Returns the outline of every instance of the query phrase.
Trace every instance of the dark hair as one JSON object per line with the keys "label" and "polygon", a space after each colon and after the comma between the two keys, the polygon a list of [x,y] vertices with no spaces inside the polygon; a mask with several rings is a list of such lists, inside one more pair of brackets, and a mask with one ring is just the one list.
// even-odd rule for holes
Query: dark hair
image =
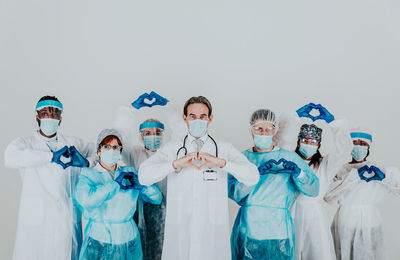
{"label": "dark hair", "polygon": [[[323,157],[320,152],[318,146],[318,149],[316,153],[312,156],[310,162],[309,161],[309,166],[313,167],[318,168],[320,164],[322,161]],[[300,138],[297,143],[297,146],[295,151],[301,158],[305,158],[304,157],[301,153],[299,149],[300,145]]]}
{"label": "dark hair", "polygon": [[[107,144],[111,143],[112,140],[115,139],[117,140],[118,145],[122,146],[122,144],[120,140],[117,136],[113,135],[108,135],[110,136],[105,137],[100,143],[97,149],[98,149],[99,152],[101,146]],[[122,152],[122,149],[121,150]]]}
{"label": "dark hair", "polygon": [[60,102],[55,96],[50,96],[46,95],[46,96],[41,97],[38,102],[45,100],[52,100]]}
{"label": "dark hair", "polygon": [[189,105],[198,103],[206,105],[208,109],[208,116],[211,116],[212,112],[212,106],[209,100],[203,96],[198,96],[196,97],[192,97],[188,100],[186,102],[184,106],[184,108],[183,112],[186,117],[187,115],[187,109]]}

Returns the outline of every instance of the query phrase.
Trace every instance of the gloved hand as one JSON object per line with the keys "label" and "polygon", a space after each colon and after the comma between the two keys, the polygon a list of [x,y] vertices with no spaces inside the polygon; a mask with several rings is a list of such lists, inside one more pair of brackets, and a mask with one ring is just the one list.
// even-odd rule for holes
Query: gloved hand
{"label": "gloved hand", "polygon": [[286,161],[283,162],[283,167],[286,171],[287,170],[291,171],[293,176],[295,177],[299,176],[300,172],[301,174],[301,169],[293,162],[284,160]]}
{"label": "gloved hand", "polygon": [[301,170],[296,164],[290,161],[286,160],[282,158],[278,161],[271,159],[259,166],[258,170],[259,170],[260,175],[271,174],[288,173],[292,174],[296,177],[300,174]]}
{"label": "gloved hand", "polygon": [[[358,169],[358,173],[361,180],[363,180],[367,182],[375,180],[378,181],[382,181],[387,176],[377,167],[372,165],[371,167],[368,167],[368,165],[366,165]],[[365,174],[366,171],[369,174]]]}
{"label": "gloved hand", "polygon": [[316,109],[318,109],[320,113],[316,120],[320,119],[321,120],[325,120],[328,124],[334,120],[334,116],[324,107],[320,104],[319,103],[316,107]]}
{"label": "gloved hand", "polygon": [[[132,172],[121,172],[115,180],[120,186],[121,189],[124,190],[131,189],[135,189],[141,191],[147,186],[141,185],[140,184],[138,178],[136,174]],[[130,184],[126,185],[124,184],[124,180],[128,180]]]}
{"label": "gloved hand", "polygon": [[67,167],[71,166],[83,168],[84,167],[88,167],[88,160],[83,157],[78,151],[75,146],[70,146],[69,149],[69,155],[71,158],[71,162],[66,165]]}
{"label": "gloved hand", "polygon": [[[324,120],[328,123],[332,122],[334,120],[334,116],[324,107],[320,104],[319,104],[310,103],[306,105],[297,110],[296,113],[297,113],[299,117],[307,117],[311,119],[313,121],[320,120]],[[309,113],[314,109],[318,110],[320,114],[319,115],[314,117]]]}
{"label": "gloved hand", "polygon": [[65,169],[67,168],[69,163],[67,164],[66,164],[61,161],[61,157],[65,156],[64,157],[68,158],[70,157],[69,148],[66,146],[64,146],[64,147],[57,151],[52,152],[53,154],[53,158],[51,162],[56,163],[60,165]]}
{"label": "gloved hand", "polygon": [[[145,93],[140,96],[133,102],[132,101],[132,106],[136,108],[137,109],[139,109],[144,106],[151,107],[156,105],[165,106],[169,101],[165,98],[156,93],[157,92],[152,91],[150,94],[146,93]],[[155,99],[154,102],[150,103],[146,103],[145,100],[147,99],[149,101],[153,100],[153,98]]]}

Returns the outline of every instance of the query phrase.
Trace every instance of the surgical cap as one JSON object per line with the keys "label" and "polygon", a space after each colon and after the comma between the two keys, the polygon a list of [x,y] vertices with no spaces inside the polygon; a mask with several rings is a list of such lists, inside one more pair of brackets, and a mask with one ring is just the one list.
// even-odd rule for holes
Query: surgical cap
{"label": "surgical cap", "polygon": [[322,137],[322,129],[313,124],[309,125],[307,124],[303,124],[300,129],[299,136],[298,134],[299,139],[302,138],[310,137],[316,140],[318,140],[318,142],[320,142]]}
{"label": "surgical cap", "polygon": [[250,119],[250,125],[254,125],[257,121],[264,121],[272,123],[275,127],[276,129],[279,125],[279,121],[278,118],[273,111],[272,111],[268,109],[258,109],[260,110],[256,110],[252,115]]}
{"label": "surgical cap", "polygon": [[100,144],[107,136],[112,136],[110,135],[116,136],[120,141],[122,145],[123,143],[122,137],[121,135],[117,130],[113,129],[103,129],[98,136],[96,146],[98,148]]}
{"label": "surgical cap", "polygon": [[361,140],[367,142],[370,146],[372,142],[372,132],[369,130],[365,128],[358,127],[350,130],[350,135],[352,140]]}

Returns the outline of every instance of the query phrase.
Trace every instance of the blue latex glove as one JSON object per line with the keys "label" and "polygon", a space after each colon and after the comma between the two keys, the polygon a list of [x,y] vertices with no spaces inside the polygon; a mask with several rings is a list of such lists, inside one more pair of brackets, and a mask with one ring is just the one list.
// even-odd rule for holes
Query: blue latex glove
{"label": "blue latex glove", "polygon": [[332,122],[334,120],[334,116],[324,107],[320,104],[319,103],[316,107],[316,109],[318,109],[320,113],[320,114],[317,118],[317,119],[324,120],[328,123]]}
{"label": "blue latex glove", "polygon": [[71,162],[66,165],[67,167],[70,166],[83,168],[84,167],[88,167],[88,160],[83,157],[78,151],[75,146],[71,146],[70,148],[69,146],[69,154],[71,158]]}
{"label": "blue latex glove", "polygon": [[[361,180],[363,180],[367,182],[375,180],[378,181],[382,181],[386,177],[385,175],[378,167],[374,166],[369,167],[366,165],[358,169],[358,173]],[[366,172],[370,173],[369,174],[373,173],[375,174],[370,177],[366,176],[364,176],[365,171]]]}
{"label": "blue latex glove", "polygon": [[[146,93],[143,94],[136,99],[131,105],[137,109],[139,109],[144,106],[151,107],[157,105],[164,106],[170,101],[165,98],[156,93],[157,92],[152,91],[150,94]],[[154,99],[153,103],[146,103],[145,100],[151,101],[154,97],[155,101]]]}
{"label": "blue latex glove", "polygon": [[[145,186],[140,184],[138,178],[138,177],[135,173],[131,172],[121,172],[115,180],[120,186],[120,188],[124,190],[131,189],[135,189],[141,191],[147,186]],[[130,184],[126,185],[124,184],[124,180],[128,180]]]}
{"label": "blue latex glove", "polygon": [[287,173],[292,174],[296,177],[300,174],[301,170],[296,164],[290,161],[288,161],[282,158],[278,161],[272,159],[268,161],[263,164],[258,168],[260,175],[268,174],[272,174]]}
{"label": "blue latex glove", "polygon": [[56,163],[60,165],[65,169],[67,168],[69,163],[67,164],[66,164],[61,161],[61,157],[63,156],[67,158],[71,157],[70,156],[69,149],[67,146],[64,146],[64,147],[57,151],[52,152],[53,154],[53,158],[51,162]]}
{"label": "blue latex glove", "polygon": [[[334,116],[324,107],[320,104],[319,104],[310,103],[306,105],[297,110],[296,113],[297,113],[299,117],[307,117],[311,119],[313,121],[320,120],[324,120],[328,123],[332,122],[334,120]],[[320,114],[317,116],[313,116],[309,113],[314,109],[318,110]]]}

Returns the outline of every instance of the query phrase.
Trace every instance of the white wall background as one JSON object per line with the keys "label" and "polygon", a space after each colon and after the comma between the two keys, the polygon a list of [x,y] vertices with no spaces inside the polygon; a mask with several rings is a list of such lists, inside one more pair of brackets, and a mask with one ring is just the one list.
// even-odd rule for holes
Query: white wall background
{"label": "white wall background", "polygon": [[[278,112],[295,109],[310,101],[322,103],[336,115],[347,116],[352,126],[361,125],[373,128],[375,135],[371,158],[385,165],[400,166],[398,134],[400,130],[399,112],[400,84],[400,2],[395,0],[278,1],[258,0],[146,1],[126,0],[116,1],[72,0],[68,1],[50,0],[0,0],[0,40],[1,136],[0,151],[2,155],[7,144],[16,137],[31,135],[36,128],[33,109],[39,97],[48,94],[57,95],[66,107],[61,132],[94,141],[100,129],[109,126],[117,106],[130,104],[138,95],[146,91],[155,90],[181,106],[186,99],[194,95],[204,95],[210,98],[215,109],[212,135],[233,143],[240,150],[251,146],[248,130],[249,115],[257,108],[270,108]],[[1,179],[0,184],[0,259],[11,259],[18,210],[21,182],[18,171],[4,168],[4,160],[0,158]],[[387,247],[390,259],[400,259],[398,243],[400,208],[400,200],[390,196],[381,206],[385,227]],[[327,208],[327,217],[331,218],[335,209]],[[235,217],[236,209],[232,202],[231,219]]]}

